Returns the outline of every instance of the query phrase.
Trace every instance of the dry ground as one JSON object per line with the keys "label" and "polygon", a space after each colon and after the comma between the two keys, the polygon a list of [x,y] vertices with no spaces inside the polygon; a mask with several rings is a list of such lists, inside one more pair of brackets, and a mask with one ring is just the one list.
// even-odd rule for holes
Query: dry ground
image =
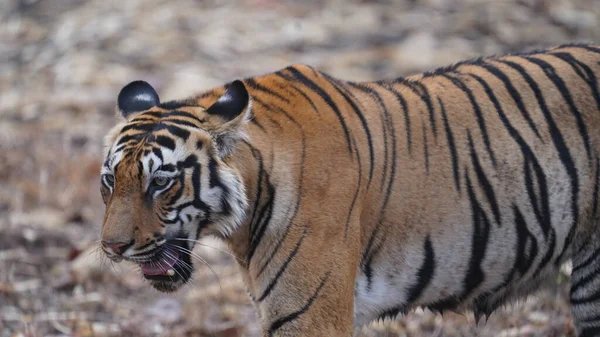
{"label": "dry ground", "polygon": [[[98,174],[102,153],[102,136],[112,124],[116,95],[122,86],[133,79],[146,79],[156,87],[164,99],[179,98],[233,79],[273,71],[292,63],[306,63],[345,79],[360,80],[386,78],[418,72],[466,58],[574,41],[600,41],[600,0],[546,0],[302,1],[260,0],[235,1],[151,0],[0,0],[0,336],[260,336],[258,324],[235,267],[227,254],[206,246],[197,250],[213,269],[199,263],[194,283],[173,297],[150,290],[133,266],[109,264],[95,249],[104,207],[100,199]],[[492,315],[487,324],[474,325],[472,315],[435,315],[429,312],[415,312],[400,320],[366,327],[358,336],[572,336],[570,316],[565,303],[566,278],[557,282],[556,287]],[[217,241],[206,244],[218,248]]]}

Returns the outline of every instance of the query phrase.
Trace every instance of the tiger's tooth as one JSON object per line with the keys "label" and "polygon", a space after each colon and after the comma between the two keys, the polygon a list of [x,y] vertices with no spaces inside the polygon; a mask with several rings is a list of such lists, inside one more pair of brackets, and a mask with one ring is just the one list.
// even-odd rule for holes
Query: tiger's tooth
{"label": "tiger's tooth", "polygon": [[170,276],[174,276],[175,272],[173,269],[169,269],[168,271],[167,269],[167,275]]}

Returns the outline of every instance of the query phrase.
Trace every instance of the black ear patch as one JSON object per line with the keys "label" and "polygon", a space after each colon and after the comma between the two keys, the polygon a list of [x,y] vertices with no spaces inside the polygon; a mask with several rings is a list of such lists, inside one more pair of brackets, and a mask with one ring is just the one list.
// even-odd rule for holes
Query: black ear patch
{"label": "black ear patch", "polygon": [[247,106],[249,101],[249,95],[244,85],[241,81],[237,80],[230,84],[226,92],[212,105],[206,110],[207,113],[219,116],[226,121],[232,120],[241,114]]}
{"label": "black ear patch", "polygon": [[144,81],[134,81],[125,86],[120,92],[118,96],[118,108],[123,117],[127,118],[130,114],[147,110],[160,104],[159,97],[156,91],[151,85]]}

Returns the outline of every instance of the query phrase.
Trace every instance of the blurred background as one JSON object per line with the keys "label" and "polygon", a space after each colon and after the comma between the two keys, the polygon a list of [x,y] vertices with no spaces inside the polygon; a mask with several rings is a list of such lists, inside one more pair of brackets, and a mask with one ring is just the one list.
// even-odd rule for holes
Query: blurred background
{"label": "blurred background", "polygon": [[[198,269],[194,282],[175,295],[166,296],[149,288],[133,265],[109,263],[96,249],[104,207],[99,194],[99,169],[102,159],[103,134],[113,125],[116,96],[121,87],[130,81],[142,78],[155,86],[163,101],[183,97],[235,79],[274,71],[293,63],[305,63],[343,79],[364,80],[391,78],[431,69],[467,58],[554,45],[574,41],[600,41],[600,0],[401,0],[397,1],[323,0],[294,1],[272,0],[219,1],[181,0],[0,0],[0,336],[213,336],[217,337],[260,336],[258,323],[232,259],[219,250],[219,242],[209,241],[197,251],[209,264],[210,268],[196,261]],[[440,316],[420,310],[394,322],[380,322],[357,332],[358,337],[407,336],[573,336],[571,320],[565,300],[567,275],[557,280],[553,288],[493,314],[487,324],[475,324],[472,314]]]}

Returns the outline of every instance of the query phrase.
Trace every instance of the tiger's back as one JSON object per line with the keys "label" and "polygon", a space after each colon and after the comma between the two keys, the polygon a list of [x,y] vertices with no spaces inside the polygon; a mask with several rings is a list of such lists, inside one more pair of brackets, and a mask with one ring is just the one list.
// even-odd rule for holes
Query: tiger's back
{"label": "tiger's back", "polygon": [[[215,149],[205,170],[197,169],[201,186],[223,187],[220,204],[227,202],[227,191],[243,190],[246,196],[245,216],[235,226],[222,221],[212,224],[210,218],[194,231],[196,239],[206,233],[222,236],[240,262],[242,274],[259,313],[266,336],[348,336],[354,327],[378,318],[393,317],[419,305],[438,311],[473,309],[477,316],[490,313],[507,299],[525,295],[554,276],[563,262],[573,258],[572,303],[579,336],[600,336],[600,243],[596,238],[598,230],[598,198],[600,167],[600,98],[597,78],[600,73],[600,48],[590,45],[568,45],[538,52],[473,60],[404,79],[361,83],[340,81],[304,65],[292,66],[280,71],[209,91],[187,100],[163,104],[156,109],[197,116],[199,129],[207,130]],[[225,120],[233,119],[222,126],[211,125],[218,114]],[[219,179],[219,169],[228,170],[235,178]],[[212,206],[208,193],[203,204]],[[243,100],[244,87],[250,98]]]}

